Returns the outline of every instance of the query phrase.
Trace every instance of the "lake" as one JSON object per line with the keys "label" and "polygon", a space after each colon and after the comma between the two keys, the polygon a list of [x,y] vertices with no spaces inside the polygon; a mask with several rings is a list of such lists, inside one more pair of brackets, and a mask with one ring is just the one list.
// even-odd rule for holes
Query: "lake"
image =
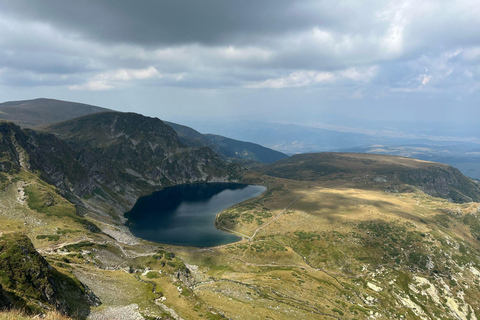
{"label": "lake", "polygon": [[203,183],[199,184],[192,184],[169,187],[139,199],[131,210],[124,215],[128,220],[126,224],[134,235],[140,238],[158,243],[187,246],[206,247],[221,245],[238,241],[240,237],[216,228],[214,224],[216,215],[225,209],[243,201],[259,196],[267,189],[262,186],[249,185],[232,183]]}

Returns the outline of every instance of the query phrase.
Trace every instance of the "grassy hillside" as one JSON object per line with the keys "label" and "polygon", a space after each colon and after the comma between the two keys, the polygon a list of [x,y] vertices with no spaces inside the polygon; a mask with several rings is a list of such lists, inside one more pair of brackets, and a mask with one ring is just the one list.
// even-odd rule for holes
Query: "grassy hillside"
{"label": "grassy hillside", "polygon": [[49,123],[62,121],[94,113],[109,111],[108,109],[85,104],[58,100],[41,98],[32,100],[16,101],[5,102],[0,104],[0,119],[11,121],[23,127],[33,127]]}
{"label": "grassy hillside", "polygon": [[454,204],[442,199],[429,196],[413,187],[409,192],[397,193],[349,184],[341,180],[305,181],[251,175],[250,183],[262,181],[269,186],[269,191],[260,197],[229,209],[218,216],[217,225],[244,234],[247,241],[199,255],[186,252],[182,254],[187,263],[199,265],[199,271],[205,270],[215,281],[199,286],[196,292],[208,302],[217,301],[227,314],[241,314],[237,319],[249,319],[249,313],[254,314],[250,319],[260,319],[267,316],[277,319],[290,319],[296,317],[303,319],[479,319],[480,244],[477,232],[480,219],[478,203]]}
{"label": "grassy hillside", "polygon": [[[479,319],[480,284],[480,226],[479,203],[454,204],[443,199],[429,196],[416,188],[406,188],[399,192],[388,192],[364,181],[366,163],[362,165],[362,173],[356,176],[361,180],[335,179],[312,179],[294,180],[249,173],[242,182],[267,185],[268,191],[259,197],[225,210],[217,219],[217,226],[234,230],[244,235],[244,241],[214,248],[186,248],[140,242],[134,245],[121,243],[101,233],[91,232],[67,212],[75,213],[74,207],[58,194],[53,186],[46,184],[20,166],[19,173],[4,173],[4,188],[1,195],[0,226],[4,231],[15,230],[28,234],[48,262],[63,273],[73,274],[99,297],[103,305],[90,308],[91,316],[116,319],[121,316],[134,319],[173,318],[173,314],[186,319],[371,319],[429,319]],[[401,160],[399,166],[407,165],[411,159]],[[107,227],[103,222],[95,221],[102,228]]]}
{"label": "grassy hillside", "polygon": [[20,233],[7,233],[0,236],[0,281],[3,300],[8,300],[6,307],[12,307],[24,309],[29,313],[37,313],[46,309],[51,308],[65,314],[74,314],[84,318],[88,315],[91,302],[90,301],[89,293],[78,280],[63,274],[51,267],[45,259],[37,252],[28,238]]}
{"label": "grassy hillside", "polygon": [[480,188],[477,183],[461,174],[459,170],[447,165],[407,158],[384,155],[344,153],[313,153],[293,156],[259,168],[259,171],[276,177],[308,181],[315,181],[340,180],[349,183],[363,184],[393,192],[401,191],[407,186],[417,187],[430,195],[445,198],[455,202],[480,201]]}
{"label": "grassy hillside", "polygon": [[[190,274],[184,263],[163,247],[134,239],[118,225],[108,223],[94,211],[84,211],[85,216],[80,216],[76,206],[61,195],[60,190],[40,179],[38,174],[19,166],[16,172],[0,172],[0,310],[6,308],[20,308],[32,316],[17,312],[0,312],[0,319],[29,319],[35,314],[46,313],[52,319],[65,319],[48,311],[55,308],[58,298],[58,308],[71,314],[74,319],[83,318],[88,313],[97,319],[143,319],[142,313],[147,318],[172,319],[171,313],[175,312],[170,301],[164,304],[161,298],[166,295],[177,305],[185,307],[192,313],[214,316],[215,308],[196,298],[185,283],[189,283]],[[85,293],[88,302],[91,306],[84,304]],[[179,289],[186,291],[180,296]]]}

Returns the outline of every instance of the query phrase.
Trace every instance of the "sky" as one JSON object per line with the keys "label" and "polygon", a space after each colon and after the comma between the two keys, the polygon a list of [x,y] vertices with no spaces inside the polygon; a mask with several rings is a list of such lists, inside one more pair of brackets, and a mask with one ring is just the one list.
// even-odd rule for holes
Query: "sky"
{"label": "sky", "polygon": [[132,111],[165,119],[254,119],[298,124],[327,122],[332,116],[381,121],[434,121],[439,123],[476,124],[480,118],[480,0],[380,0],[376,1],[306,0],[146,0],[138,1],[114,0],[0,0],[0,101],[22,100],[43,97],[87,103],[123,111]]}

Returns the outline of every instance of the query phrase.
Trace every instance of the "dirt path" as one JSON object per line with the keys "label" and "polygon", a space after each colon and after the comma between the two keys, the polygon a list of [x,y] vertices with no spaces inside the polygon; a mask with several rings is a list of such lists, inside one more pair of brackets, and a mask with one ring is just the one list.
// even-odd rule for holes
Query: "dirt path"
{"label": "dirt path", "polygon": [[257,232],[271,224],[271,223],[275,221],[289,208],[301,197],[299,196],[297,196],[291,203],[284,208],[281,212],[268,222],[264,224],[255,230],[254,233],[250,238],[249,236],[249,241],[253,240],[257,233]]}
{"label": "dirt path", "polygon": [[67,242],[50,246],[50,247],[45,248],[37,249],[38,252],[42,254],[54,254],[52,253],[59,254],[53,251],[58,250],[70,245],[73,245],[78,244],[82,242],[91,242],[97,244],[104,244],[107,242],[96,242],[91,240],[91,239],[84,237],[83,237],[79,239],[79,240],[71,242]]}

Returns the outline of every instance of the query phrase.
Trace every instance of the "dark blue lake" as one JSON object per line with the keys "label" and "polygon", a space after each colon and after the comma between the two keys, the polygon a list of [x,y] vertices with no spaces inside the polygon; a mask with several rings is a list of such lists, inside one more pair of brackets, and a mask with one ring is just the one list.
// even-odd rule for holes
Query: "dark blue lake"
{"label": "dark blue lake", "polygon": [[236,204],[258,196],[267,189],[262,186],[228,183],[204,183],[198,184],[181,185],[167,188],[139,199],[131,211],[127,212],[124,217],[128,218],[127,225],[132,233],[137,237],[159,243],[178,245],[201,247],[215,246],[234,242],[240,240],[238,236],[217,229],[214,224],[216,215],[225,209]]}

